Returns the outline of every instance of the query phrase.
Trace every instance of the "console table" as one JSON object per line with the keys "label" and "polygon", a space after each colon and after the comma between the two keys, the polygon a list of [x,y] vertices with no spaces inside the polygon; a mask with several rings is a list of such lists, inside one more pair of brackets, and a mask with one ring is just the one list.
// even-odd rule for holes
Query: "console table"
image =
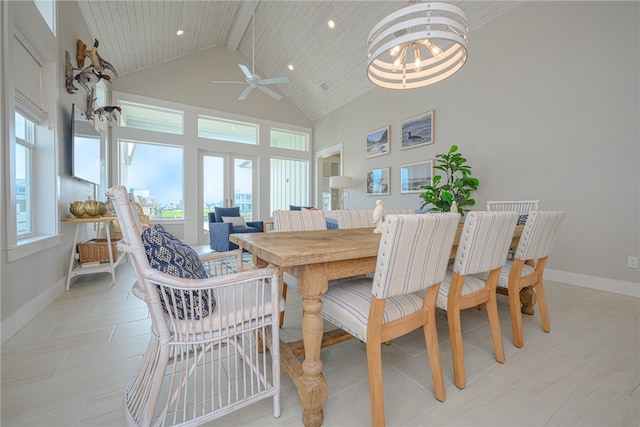
{"label": "console table", "polygon": [[[112,280],[112,284],[116,284],[115,273],[115,269],[124,258],[125,254],[123,253],[114,260],[114,255],[112,249],[109,222],[115,219],[115,216],[104,216],[100,217],[74,218],[63,218],[62,222],[76,223],[76,226],[73,247],[71,253],[67,278],[66,281],[66,290],[69,290],[72,278],[80,275],[100,273],[111,273]],[[79,255],[77,251],[78,238],[80,226],[89,223],[93,223],[98,225],[98,231],[101,224],[105,226],[109,258],[109,262],[101,263],[94,265],[83,265],[79,260]]]}

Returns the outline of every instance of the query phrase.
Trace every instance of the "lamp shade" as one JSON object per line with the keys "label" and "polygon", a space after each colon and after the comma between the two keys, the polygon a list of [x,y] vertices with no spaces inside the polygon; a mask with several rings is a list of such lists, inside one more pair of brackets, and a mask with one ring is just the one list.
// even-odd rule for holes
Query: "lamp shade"
{"label": "lamp shade", "polygon": [[352,178],[347,176],[331,176],[329,179],[329,184],[330,188],[339,189],[349,188],[352,186],[353,182]]}

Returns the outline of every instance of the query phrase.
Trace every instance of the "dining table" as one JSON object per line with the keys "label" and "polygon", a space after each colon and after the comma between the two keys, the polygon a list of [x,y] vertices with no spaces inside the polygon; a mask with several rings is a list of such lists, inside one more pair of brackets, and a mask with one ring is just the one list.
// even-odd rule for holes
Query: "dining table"
{"label": "dining table", "polygon": [[[281,272],[287,272],[298,278],[298,289],[302,297],[302,340],[294,342],[285,342],[281,340],[280,347],[281,366],[298,389],[298,394],[303,407],[302,422],[307,427],[321,426],[323,419],[323,407],[328,398],[328,384],[322,373],[323,363],[320,356],[321,348],[353,338],[341,329],[323,333],[322,304],[320,298],[327,291],[330,281],[374,273],[381,235],[374,232],[373,228],[355,228],[306,231],[232,234],[228,238],[242,249],[252,253],[254,266],[275,265]],[[463,225],[461,221],[450,256],[454,260]],[[523,225],[517,225],[513,236],[512,247],[516,247],[523,229]]]}

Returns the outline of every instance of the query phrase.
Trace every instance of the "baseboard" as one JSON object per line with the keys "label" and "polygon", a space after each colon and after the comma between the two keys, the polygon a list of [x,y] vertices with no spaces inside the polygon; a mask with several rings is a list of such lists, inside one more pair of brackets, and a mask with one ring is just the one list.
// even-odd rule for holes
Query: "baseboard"
{"label": "baseboard", "polygon": [[640,283],[619,280],[568,272],[546,268],[543,276],[547,280],[555,281],[582,287],[620,294],[640,298]]}
{"label": "baseboard", "polygon": [[1,342],[3,344],[39,314],[50,304],[64,292],[65,288],[65,284],[66,276],[61,281],[51,286],[46,290],[38,295],[14,314],[10,316],[1,323]]}

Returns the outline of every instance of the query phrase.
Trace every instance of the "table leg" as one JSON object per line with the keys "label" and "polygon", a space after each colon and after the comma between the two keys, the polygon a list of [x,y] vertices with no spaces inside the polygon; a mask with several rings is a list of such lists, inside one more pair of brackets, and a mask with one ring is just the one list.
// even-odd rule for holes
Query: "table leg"
{"label": "table leg", "polygon": [[520,290],[520,301],[522,305],[521,308],[521,312],[528,315],[532,315],[536,313],[534,307],[536,303],[537,298],[535,292],[532,287],[527,287]]}
{"label": "table leg", "polygon": [[323,322],[320,312],[322,305],[319,297],[327,290],[327,280],[320,275],[317,268],[306,266],[298,270],[305,270],[298,275],[299,285],[303,298],[302,306],[303,312],[302,328],[305,356],[302,366],[303,375],[298,387],[298,394],[304,409],[302,417],[303,424],[308,427],[320,426],[323,421],[323,413],[322,409],[328,398],[328,386],[326,380],[322,374],[323,364],[320,358],[320,352],[323,334]]}

